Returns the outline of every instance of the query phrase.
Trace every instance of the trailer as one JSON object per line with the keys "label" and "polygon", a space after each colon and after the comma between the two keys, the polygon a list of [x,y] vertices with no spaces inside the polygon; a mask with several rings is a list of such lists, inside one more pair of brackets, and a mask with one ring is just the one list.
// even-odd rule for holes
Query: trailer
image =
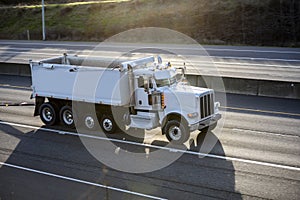
{"label": "trailer", "polygon": [[32,76],[32,98],[35,98],[35,105],[34,116],[40,115],[41,120],[50,127],[59,123],[71,128],[81,125],[88,130],[95,130],[99,123],[103,132],[109,134],[114,133],[117,129],[136,128],[150,130],[159,127],[171,143],[182,144],[188,140],[191,132],[197,130],[206,131],[214,128],[221,117],[219,110],[220,103],[216,102],[214,93],[212,89],[189,86],[185,79],[185,66],[175,68],[168,62],[164,64],[158,55],[157,61],[154,56],[146,57],[130,60],[121,60],[113,61],[103,58],[86,58],[64,54],[63,56],[37,61],[30,61]]}

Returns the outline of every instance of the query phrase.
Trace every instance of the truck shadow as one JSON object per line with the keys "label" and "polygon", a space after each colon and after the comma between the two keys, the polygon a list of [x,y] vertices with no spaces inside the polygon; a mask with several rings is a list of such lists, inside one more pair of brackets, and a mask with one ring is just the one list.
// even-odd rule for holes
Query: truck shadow
{"label": "truck shadow", "polygon": [[[111,168],[103,164],[92,156],[79,137],[70,135],[63,135],[49,132],[44,129],[31,130],[28,128],[17,128],[13,126],[1,124],[0,129],[1,142],[0,157],[2,162],[14,165],[72,178],[110,186],[140,193],[171,199],[202,199],[210,198],[241,199],[241,195],[235,189],[235,170],[232,162],[219,159],[214,159],[206,157],[200,158],[194,155],[184,154],[176,161],[161,169],[151,172],[137,174],[124,172]],[[2,165],[0,168],[0,195],[1,199],[116,199],[141,199],[141,197],[135,195],[103,188],[60,178],[25,170]],[[145,147],[127,144],[117,145],[127,151],[145,152]],[[95,147],[104,157],[107,152],[102,146],[109,141],[91,139],[95,143]],[[219,155],[226,156],[221,143],[218,141],[212,151]],[[191,151],[199,151],[205,135],[201,134],[197,138],[199,146],[192,146]],[[151,144],[166,146],[167,143],[160,141],[155,141]],[[134,165],[142,165],[145,163],[131,163]],[[111,159],[118,159],[121,154]],[[212,132],[210,137],[216,137]],[[127,140],[134,138],[125,138]],[[134,142],[140,142],[139,139]],[[147,160],[151,160],[151,156]]]}

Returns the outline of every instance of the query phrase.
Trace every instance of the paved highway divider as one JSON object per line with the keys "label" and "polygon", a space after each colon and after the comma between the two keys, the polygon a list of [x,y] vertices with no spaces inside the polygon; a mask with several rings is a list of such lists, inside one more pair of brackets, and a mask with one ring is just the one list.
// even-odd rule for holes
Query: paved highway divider
{"label": "paved highway divider", "polygon": [[[300,83],[288,82],[271,80],[253,79],[240,78],[228,77],[222,77],[224,84],[227,93],[242,94],[260,96],[275,97],[296,99],[300,99]],[[2,63],[0,63],[0,74],[12,75],[25,76],[31,76],[31,72],[29,64]],[[205,84],[203,76],[197,75],[191,75],[187,74],[187,78],[191,84],[191,85],[202,86],[215,89],[215,91],[222,91],[221,88],[214,87],[214,80],[219,77],[207,76],[205,78],[206,82]]]}

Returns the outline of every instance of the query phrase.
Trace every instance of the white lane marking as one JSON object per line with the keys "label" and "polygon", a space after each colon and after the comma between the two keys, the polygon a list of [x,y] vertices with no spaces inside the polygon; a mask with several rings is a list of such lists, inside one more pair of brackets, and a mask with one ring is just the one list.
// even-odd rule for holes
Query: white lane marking
{"label": "white lane marking", "polygon": [[[20,56],[19,54],[23,54],[24,57],[24,53],[26,55],[26,54],[30,54],[30,55],[48,55],[49,56],[50,55],[58,56],[59,55],[59,56],[62,56],[57,53],[47,53],[47,52],[15,52],[15,51],[12,51],[12,52],[7,51],[6,52],[2,54],[2,57],[5,57],[5,55],[4,54],[18,54],[16,56]],[[6,55],[7,58],[8,56]],[[56,52],[58,52],[58,50]],[[62,50],[63,51],[63,50]],[[22,55],[21,56],[22,56]]]}
{"label": "white lane marking", "polygon": [[[230,61],[226,62],[214,61],[210,62],[198,60],[192,60],[188,62],[192,64],[190,66],[194,66],[194,65],[199,63],[201,64],[214,64],[218,66],[223,67],[222,65],[230,65],[245,66],[249,67],[249,66],[272,67],[283,68],[300,69],[300,65],[289,65],[291,64],[286,65],[287,63],[284,63],[285,65],[281,64],[272,64],[258,63],[240,62],[232,62]],[[171,60],[171,63],[182,64],[181,62],[173,60]],[[187,63],[186,62],[186,66],[189,67],[189,64]],[[263,67],[262,69],[264,70]],[[206,66],[208,65],[204,65]]]}
{"label": "white lane marking", "polygon": [[300,117],[300,114],[296,113],[278,112],[280,111],[270,111],[255,109],[245,108],[229,107],[224,106],[220,106],[220,108],[224,109],[235,110],[244,111],[248,111],[262,113],[275,114],[282,115],[293,116]]}
{"label": "white lane marking", "polygon": [[32,45],[49,46],[63,46],[80,47],[96,47],[98,44],[97,45],[93,44],[75,44],[59,43],[61,44],[53,43],[49,43],[45,42],[47,43],[30,42],[9,42],[1,41],[0,44],[3,45]]}
{"label": "white lane marking", "polygon": [[300,50],[298,51],[283,51],[267,50],[259,50],[243,49],[231,49],[223,48],[225,49],[220,48],[222,49],[212,48],[205,48],[206,50],[215,51],[225,51],[242,52],[251,52],[266,53],[270,53],[287,54],[300,54]]}
{"label": "white lane marking", "polygon": [[261,131],[259,131],[247,129],[233,128],[232,131],[237,132],[243,133],[247,133],[262,134],[275,136],[286,137],[295,138],[299,138],[300,136],[296,135],[287,135],[276,133]]}
{"label": "white lane marking", "polygon": [[[16,53],[24,51],[26,52],[27,51],[39,50],[48,51],[55,51],[57,52],[59,50],[64,51],[68,51],[68,49],[64,49],[60,48],[62,49],[48,48],[36,48],[32,47],[34,48],[17,47],[8,47],[10,48],[4,47],[0,47],[1,50],[5,52],[14,52]],[[70,49],[69,51],[71,51]]]}
{"label": "white lane marking", "polygon": [[0,124],[13,126],[32,129],[58,133],[61,134],[72,135],[89,138],[107,141],[111,141],[121,143],[129,144],[139,146],[148,147],[165,150],[171,152],[176,152],[180,153],[185,154],[195,155],[199,157],[206,157],[225,160],[228,161],[234,161],[258,165],[283,169],[298,171],[300,171],[300,168],[286,165],[271,163],[260,161],[251,160],[247,159],[231,157],[223,156],[218,155],[195,152],[178,149],[160,146],[148,144],[144,144],[131,141],[120,140],[116,139],[89,135],[71,132],[52,129],[39,127],[36,126],[20,124],[9,122],[0,121]]}
{"label": "white lane marking", "polygon": [[147,198],[152,199],[160,200],[164,200],[166,199],[162,198],[154,196],[141,193],[127,190],[114,187],[100,184],[83,180],[78,179],[70,177],[60,175],[43,171],[38,170],[21,166],[16,165],[2,162],[0,162],[0,165],[17,169],[31,172],[48,176],[66,180],[84,184],[90,185],[103,188],[120,192],[127,193],[133,195]]}
{"label": "white lane marking", "polygon": [[6,84],[0,84],[0,87],[4,87],[7,88],[5,87],[12,88],[20,89],[24,89],[29,90],[27,89],[31,90],[31,88],[29,85],[28,87],[24,86],[17,86]]}
{"label": "white lane marking", "polygon": [[[267,58],[262,58],[242,57],[224,56],[213,56],[207,55],[210,57],[214,59],[230,59],[241,60],[260,61],[271,61],[290,62],[300,62],[300,60],[298,59],[285,59]],[[59,56],[59,54],[57,53],[36,52],[19,52],[7,50],[2,54],[19,54],[21,53],[27,55],[25,54],[36,55],[47,55],[47,56],[51,55],[55,56]],[[221,62],[217,61],[214,63],[225,64],[233,64],[230,62]],[[62,49],[62,50],[59,49],[55,51],[57,52],[61,52],[70,51]],[[248,64],[251,65],[266,66],[268,65],[262,64]],[[79,54],[82,56],[91,56],[88,54]],[[198,57],[208,57],[205,55],[198,55]],[[234,63],[237,65],[244,65],[246,64],[240,63]],[[91,52],[91,53],[95,51],[90,51],[84,50],[85,53]],[[272,66],[278,66],[282,67],[282,65],[269,65]],[[79,50],[75,52],[78,53],[79,53],[83,51]],[[1,57],[10,57],[8,56],[4,56],[4,55]],[[21,55],[17,55],[15,56],[19,56]],[[296,66],[297,68],[300,66]],[[72,54],[74,53],[72,52],[71,52]]]}
{"label": "white lane marking", "polygon": [[263,64],[257,63],[244,63],[228,62],[220,62],[217,61],[213,63],[220,65],[218,64],[231,65],[247,66],[256,66],[271,67],[287,68],[295,68],[300,69],[300,66],[296,65],[283,65],[267,64],[261,63]]}
{"label": "white lane marking", "polygon": [[296,59],[281,59],[265,58],[261,57],[259,58],[245,57],[241,57],[225,56],[211,56],[215,58],[228,59],[244,60],[249,60],[258,61],[256,60],[263,61],[275,61],[290,62],[299,62],[300,60]]}
{"label": "white lane marking", "polygon": [[[111,47],[116,48],[114,47],[121,48],[130,48],[128,47],[135,48],[140,48],[145,46],[145,44],[141,44],[140,46],[129,44],[119,45],[117,44],[105,45],[105,43],[91,44],[78,44],[62,43],[58,44],[52,43],[41,43],[35,42],[31,43],[27,42],[8,42],[2,41],[0,44],[22,45],[26,45],[31,44],[31,45],[52,46],[61,46],[82,47],[95,47],[98,45],[102,47]],[[219,48],[215,48],[202,46],[205,50],[214,51],[224,51],[245,52],[249,52],[268,53],[289,54],[300,54],[300,51],[285,51],[265,50],[257,50],[245,49]],[[201,50],[201,48],[197,47],[182,47],[170,46],[166,49],[175,49],[190,50]],[[163,48],[165,49],[167,48],[163,46],[156,45],[150,46],[148,45],[145,47],[150,48]]]}

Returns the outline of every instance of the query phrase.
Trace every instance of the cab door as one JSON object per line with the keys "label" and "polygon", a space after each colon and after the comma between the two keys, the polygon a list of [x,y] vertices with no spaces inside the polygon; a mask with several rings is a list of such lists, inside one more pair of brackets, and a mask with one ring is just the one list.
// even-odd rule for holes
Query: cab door
{"label": "cab door", "polygon": [[137,86],[136,88],[135,95],[136,109],[145,110],[150,110],[151,108],[149,104],[149,102],[148,98],[149,92],[151,88],[151,85],[149,81],[149,78],[144,76],[141,76],[137,77]]}

